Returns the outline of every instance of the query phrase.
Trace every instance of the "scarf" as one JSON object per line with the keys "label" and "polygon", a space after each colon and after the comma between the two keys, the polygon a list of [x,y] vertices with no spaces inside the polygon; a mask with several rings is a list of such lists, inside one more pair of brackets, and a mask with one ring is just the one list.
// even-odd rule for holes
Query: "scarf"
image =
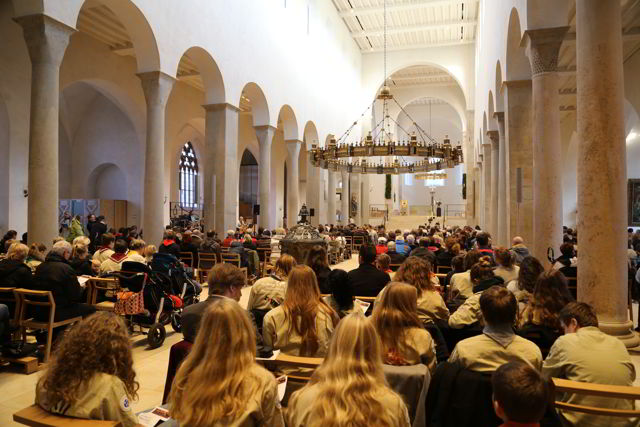
{"label": "scarf", "polygon": [[165,246],[169,246],[175,243],[175,241],[171,239],[165,239],[167,240],[163,240],[163,245]]}
{"label": "scarf", "polygon": [[515,333],[510,325],[503,325],[493,326],[486,324],[483,330],[483,333],[495,341],[504,348],[505,348],[511,344],[515,338]]}
{"label": "scarf", "polygon": [[110,256],[110,259],[115,262],[119,263],[127,257],[127,253],[115,253]]}

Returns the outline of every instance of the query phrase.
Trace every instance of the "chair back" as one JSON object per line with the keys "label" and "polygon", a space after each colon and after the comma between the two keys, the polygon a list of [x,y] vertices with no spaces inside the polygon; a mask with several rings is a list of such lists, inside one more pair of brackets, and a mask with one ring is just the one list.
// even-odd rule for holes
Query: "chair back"
{"label": "chair back", "polygon": [[217,263],[217,257],[215,253],[200,252],[198,259],[198,267],[197,265],[198,270],[202,269],[209,270]]}
{"label": "chair back", "polygon": [[20,424],[35,427],[59,427],[63,426],[70,427],[118,427],[123,425],[118,421],[113,421],[95,420],[76,418],[54,414],[46,411],[36,404],[34,404],[13,414],[13,421]]}
{"label": "chair back", "polygon": [[364,236],[353,236],[353,250],[355,251],[359,251],[360,247],[365,244],[365,240]]}
{"label": "chair back", "polygon": [[575,277],[567,277],[567,285],[568,289],[574,298],[575,299],[577,299],[577,278]]}
{"label": "chair back", "polygon": [[[580,382],[557,378],[552,378],[556,391],[556,396],[562,396],[562,393],[571,393],[592,396],[606,397],[613,399],[619,399],[640,400],[640,387],[598,384]],[[593,415],[602,415],[606,416],[631,418],[640,416],[640,410],[633,410],[615,409],[585,405],[574,404],[556,401],[555,407],[564,411],[570,411],[590,414]]]}
{"label": "chair back", "polygon": [[225,252],[221,253],[222,263],[229,263],[235,265],[239,268],[241,267],[241,258],[240,254],[230,252],[224,253]]}
{"label": "chair back", "polygon": [[17,288],[13,290],[16,300],[18,300],[19,312],[17,318],[18,321],[21,325],[25,320],[25,316],[29,306],[44,307],[48,308],[50,321],[53,322],[55,314],[55,309],[56,305],[54,300],[53,295],[50,291],[42,291]]}
{"label": "chair back", "polygon": [[436,273],[443,273],[445,274],[452,270],[452,268],[451,266],[439,265],[436,268]]}
{"label": "chair back", "polygon": [[193,253],[191,252],[179,252],[179,260],[181,261],[190,267],[194,267],[194,262]]}
{"label": "chair back", "polygon": [[95,277],[91,277],[87,282],[87,303],[92,305],[96,304],[99,291],[112,292],[118,292],[120,289],[120,282],[117,277],[101,278]]}
{"label": "chair back", "polygon": [[14,291],[15,287],[0,287],[0,302],[8,306],[10,311],[13,311],[13,316],[12,321],[17,321],[19,308],[18,305],[18,300],[16,296],[13,291]]}

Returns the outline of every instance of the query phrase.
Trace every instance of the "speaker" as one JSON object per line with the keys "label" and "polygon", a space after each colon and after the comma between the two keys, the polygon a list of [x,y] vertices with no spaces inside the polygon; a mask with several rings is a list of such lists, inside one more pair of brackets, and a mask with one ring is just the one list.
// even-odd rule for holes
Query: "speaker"
{"label": "speaker", "polygon": [[467,197],[467,174],[465,173],[463,173],[462,180],[462,197],[465,201]]}
{"label": "speaker", "polygon": [[315,210],[314,208],[310,208],[309,213],[310,211],[310,215],[311,217],[315,216]]}
{"label": "speaker", "polygon": [[261,205],[257,204],[253,206],[253,215],[260,215],[260,206]]}
{"label": "speaker", "polygon": [[522,168],[517,168],[516,173],[516,187],[517,195],[516,193],[517,203],[522,203],[523,199],[522,189],[523,185],[523,179]]}

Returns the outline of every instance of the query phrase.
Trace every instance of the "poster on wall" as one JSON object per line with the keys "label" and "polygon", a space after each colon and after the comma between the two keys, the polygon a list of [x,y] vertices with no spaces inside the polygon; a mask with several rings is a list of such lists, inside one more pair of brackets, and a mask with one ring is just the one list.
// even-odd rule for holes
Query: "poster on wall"
{"label": "poster on wall", "polygon": [[628,210],[629,226],[640,227],[640,179],[628,179]]}

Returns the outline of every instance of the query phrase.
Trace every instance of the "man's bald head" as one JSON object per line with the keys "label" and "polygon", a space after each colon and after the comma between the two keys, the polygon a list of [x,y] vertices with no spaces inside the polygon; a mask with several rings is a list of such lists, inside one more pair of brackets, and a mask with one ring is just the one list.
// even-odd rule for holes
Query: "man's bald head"
{"label": "man's bald head", "polygon": [[519,236],[515,236],[512,241],[512,245],[521,244],[525,243],[524,242],[523,238]]}

